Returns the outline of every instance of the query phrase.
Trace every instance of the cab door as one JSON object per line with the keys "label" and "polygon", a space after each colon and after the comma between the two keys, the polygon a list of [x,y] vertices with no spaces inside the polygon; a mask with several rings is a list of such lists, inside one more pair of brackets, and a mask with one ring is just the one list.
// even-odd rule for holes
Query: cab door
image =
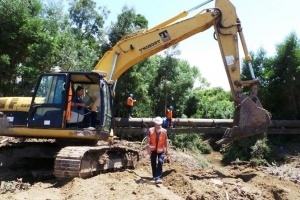
{"label": "cab door", "polygon": [[60,128],[64,126],[64,122],[63,118],[64,112],[66,105],[66,95],[67,97],[65,86],[66,88],[66,82],[67,78],[66,74],[44,74],[39,79],[38,85],[36,86],[29,112],[28,121],[28,127],[47,128]]}

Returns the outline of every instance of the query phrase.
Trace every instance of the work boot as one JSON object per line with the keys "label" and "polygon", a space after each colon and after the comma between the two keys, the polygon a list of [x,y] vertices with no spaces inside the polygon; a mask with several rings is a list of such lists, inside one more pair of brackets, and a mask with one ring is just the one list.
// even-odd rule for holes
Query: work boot
{"label": "work boot", "polygon": [[163,183],[162,179],[158,179],[154,182],[157,184],[162,184]]}

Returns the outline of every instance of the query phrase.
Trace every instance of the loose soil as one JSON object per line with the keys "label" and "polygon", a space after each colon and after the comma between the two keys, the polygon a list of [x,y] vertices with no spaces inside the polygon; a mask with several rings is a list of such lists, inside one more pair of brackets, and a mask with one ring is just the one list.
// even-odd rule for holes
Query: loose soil
{"label": "loose soil", "polygon": [[54,179],[24,183],[22,179],[8,181],[4,181],[10,173],[18,173],[17,171],[9,172],[0,174],[1,186],[0,195],[0,199],[15,200],[83,200],[104,199],[117,200],[124,199],[128,200],[133,199],[169,200],[184,199],[190,200],[203,199],[207,199],[211,200],[220,199],[230,200],[234,199],[289,200],[293,200],[300,199],[300,161],[299,156],[292,156],[286,164],[279,166],[275,162],[268,167],[253,167],[247,162],[238,161],[228,167],[221,164],[222,155],[217,152],[206,155],[194,155],[188,152],[184,152],[171,148],[170,153],[169,162],[164,164],[163,183],[156,185],[152,179],[149,157],[145,151],[141,151],[141,159],[134,170],[126,170],[117,172],[100,174],[91,178],[86,179],[76,178],[69,180],[62,180]]}

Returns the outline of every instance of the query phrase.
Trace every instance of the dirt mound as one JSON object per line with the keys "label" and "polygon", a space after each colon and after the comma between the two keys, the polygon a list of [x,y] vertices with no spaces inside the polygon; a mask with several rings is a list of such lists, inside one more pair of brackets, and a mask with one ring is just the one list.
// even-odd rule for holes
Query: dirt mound
{"label": "dirt mound", "polygon": [[[156,199],[160,200],[165,199],[186,199],[190,200],[197,199],[262,199],[266,200],[281,199],[300,199],[300,184],[296,181],[270,173],[270,168],[251,167],[247,163],[242,165],[223,166],[216,160],[222,155],[215,153],[205,157],[201,155],[194,155],[188,152],[177,151],[173,148],[170,152],[170,162],[164,164],[163,184],[156,185],[151,177],[150,159],[144,150],[141,155],[141,159],[134,170],[126,170],[121,172],[107,173],[101,174],[88,179],[75,178],[71,180],[61,180],[55,179],[44,181],[36,182],[24,189],[17,188],[13,191],[2,191],[1,198],[6,199],[68,199],[72,200],[91,199]],[[300,177],[297,162],[299,162],[299,157],[291,162],[298,174],[294,175]]]}

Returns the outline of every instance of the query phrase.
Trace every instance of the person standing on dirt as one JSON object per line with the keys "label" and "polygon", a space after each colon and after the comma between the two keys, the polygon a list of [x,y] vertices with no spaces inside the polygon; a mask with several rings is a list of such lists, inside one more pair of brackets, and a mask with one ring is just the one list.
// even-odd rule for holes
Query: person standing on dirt
{"label": "person standing on dirt", "polygon": [[148,141],[148,152],[150,155],[152,173],[155,183],[158,184],[162,183],[162,179],[163,165],[165,157],[166,156],[168,155],[168,143],[167,130],[163,128],[162,127],[163,120],[161,117],[157,117],[152,121],[156,124],[155,125],[154,127],[149,128]]}
{"label": "person standing on dirt", "polygon": [[134,103],[136,102],[136,99],[133,99],[133,94],[130,94],[128,98],[127,99],[126,105],[127,107],[127,114],[130,119],[132,116]]}

